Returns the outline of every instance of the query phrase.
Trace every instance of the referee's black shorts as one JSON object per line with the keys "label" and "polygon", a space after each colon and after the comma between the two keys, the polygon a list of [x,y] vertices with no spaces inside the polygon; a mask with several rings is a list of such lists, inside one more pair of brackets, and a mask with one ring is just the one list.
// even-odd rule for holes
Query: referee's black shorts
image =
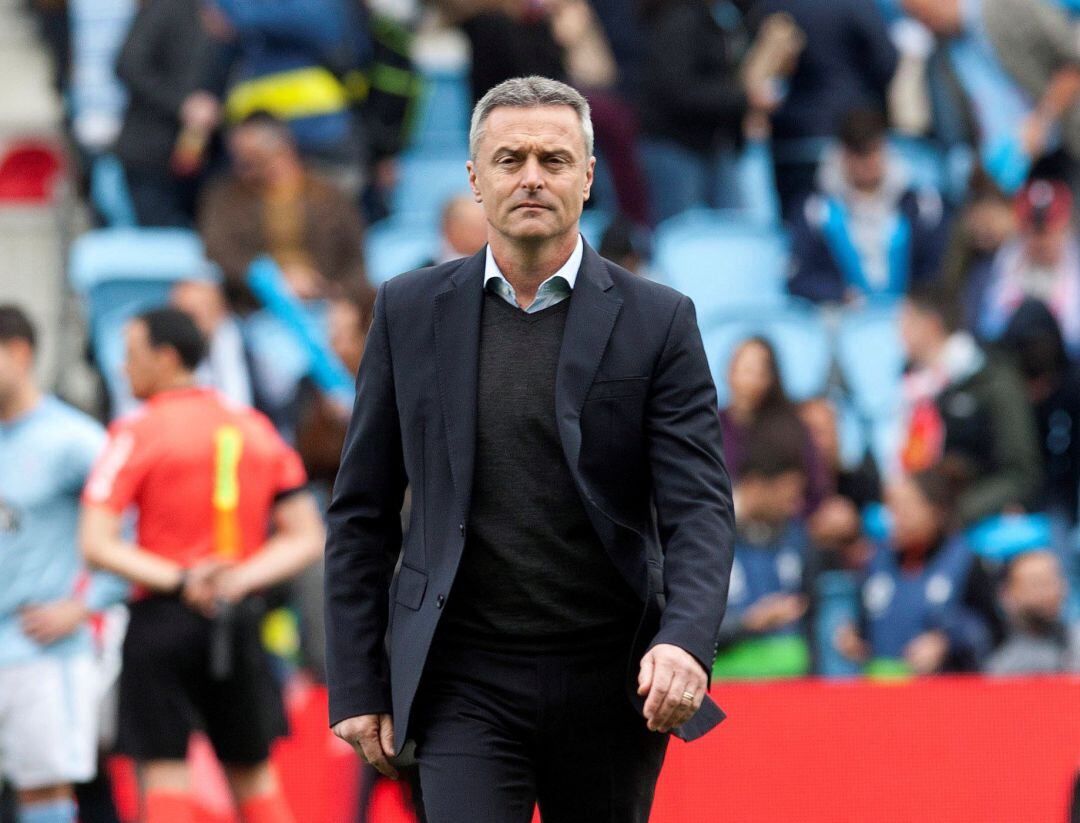
{"label": "referee's black shorts", "polygon": [[137,760],[184,760],[192,730],[205,731],[222,763],[229,765],[253,765],[268,758],[272,741],[288,733],[281,693],[260,639],[261,609],[251,600],[237,605],[230,640],[231,671],[223,680],[212,676],[211,649],[214,622],[184,605],[177,597],[157,596],[133,602],[123,652],[119,694],[118,751]]}

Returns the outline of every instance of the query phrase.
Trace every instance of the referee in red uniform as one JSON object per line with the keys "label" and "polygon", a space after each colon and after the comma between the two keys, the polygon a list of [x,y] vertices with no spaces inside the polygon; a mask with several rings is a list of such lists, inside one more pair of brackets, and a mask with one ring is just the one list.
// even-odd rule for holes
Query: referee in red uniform
{"label": "referee in red uniform", "polygon": [[[118,748],[139,763],[145,823],[189,823],[193,820],[185,759],[190,732],[204,729],[223,764],[244,823],[292,823],[269,760],[271,742],[286,732],[281,695],[260,644],[259,592],[296,574],[319,556],[325,534],[299,458],[264,416],[248,408],[233,407],[214,391],[197,387],[193,373],[206,352],[206,343],[190,317],[175,309],[158,309],[139,316],[126,329],[126,367],[133,394],[146,403],[141,410],[111,427],[109,444],[87,482],[80,538],[88,562],[133,580],[137,587],[124,646],[120,691]],[[122,538],[121,517],[130,508],[138,513],[137,543]]]}

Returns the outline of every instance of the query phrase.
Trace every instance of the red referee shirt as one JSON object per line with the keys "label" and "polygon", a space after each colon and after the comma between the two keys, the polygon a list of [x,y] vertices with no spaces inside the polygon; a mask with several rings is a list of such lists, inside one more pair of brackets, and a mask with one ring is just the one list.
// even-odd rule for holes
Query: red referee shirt
{"label": "red referee shirt", "polygon": [[82,496],[86,503],[104,506],[119,514],[132,505],[138,512],[138,545],[188,567],[205,558],[244,559],[267,540],[271,510],[277,497],[304,486],[306,477],[299,455],[282,440],[267,417],[252,409],[232,406],[212,389],[192,388],[163,392],[153,397],[136,413],[113,424],[107,446],[90,475]]}

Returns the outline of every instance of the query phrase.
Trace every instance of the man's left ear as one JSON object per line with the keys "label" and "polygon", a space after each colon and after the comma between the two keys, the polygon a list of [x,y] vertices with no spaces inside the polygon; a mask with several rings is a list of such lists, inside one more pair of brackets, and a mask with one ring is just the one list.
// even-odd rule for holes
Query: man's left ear
{"label": "man's left ear", "polygon": [[596,159],[594,156],[589,158],[585,184],[583,192],[583,198],[585,201],[589,200],[591,192],[591,187],[594,181],[594,175]]}

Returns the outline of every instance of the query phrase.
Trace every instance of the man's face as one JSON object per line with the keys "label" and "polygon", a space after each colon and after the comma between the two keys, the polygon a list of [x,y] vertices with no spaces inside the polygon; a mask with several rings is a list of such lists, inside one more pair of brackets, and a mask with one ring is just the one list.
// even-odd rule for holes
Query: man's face
{"label": "man's face", "polygon": [[1025,231],[1024,236],[1025,251],[1027,259],[1034,265],[1047,268],[1052,268],[1057,266],[1061,260],[1070,234],[1070,227],[1068,222],[1037,228],[1032,228]]}
{"label": "man's face", "polygon": [[16,397],[29,378],[32,370],[32,350],[26,342],[21,340],[11,340],[9,341],[0,341],[0,406],[6,405],[12,398]]}
{"label": "man's face", "polygon": [[146,400],[155,393],[160,380],[163,366],[161,359],[162,353],[151,345],[148,328],[142,321],[137,320],[128,324],[125,334],[125,373],[128,378],[132,394],[136,399]]}
{"label": "man's face", "polygon": [[261,129],[249,126],[234,130],[229,139],[229,150],[235,173],[244,183],[253,186],[260,186],[267,183],[270,175],[270,170],[277,156],[274,141]]}
{"label": "man's face", "polygon": [[842,153],[844,172],[849,185],[856,190],[863,192],[873,192],[879,188],[884,178],[885,170],[885,146],[882,140],[863,152],[855,152],[845,148]]}
{"label": "man's face", "polygon": [[939,536],[941,526],[940,517],[915,482],[908,478],[903,478],[892,483],[885,491],[885,503],[892,517],[893,524],[892,531],[893,541],[896,547],[903,550],[914,549],[924,550],[929,548]]}
{"label": "man's face", "polygon": [[1015,559],[1006,583],[1003,600],[1010,612],[1025,618],[1034,618],[1049,622],[1059,618],[1065,597],[1065,585],[1060,566],[1055,556],[1048,552],[1040,551]]}
{"label": "man's face", "polygon": [[748,519],[779,527],[798,516],[804,508],[806,483],[803,473],[798,471],[789,471],[771,478],[758,476],[744,477],[739,484],[739,490],[744,506],[745,515]]}
{"label": "man's face", "polygon": [[899,320],[899,332],[904,349],[908,356],[916,365],[927,366],[940,345],[949,336],[939,318],[932,312],[926,311],[910,302],[905,300],[901,305]]}
{"label": "man's face", "polygon": [[489,223],[494,231],[512,240],[538,242],[561,236],[575,229],[592,184],[595,159],[587,155],[579,118],[571,106],[497,107],[488,114],[475,159],[467,164],[474,196],[482,203]]}
{"label": "man's face", "polygon": [[447,243],[454,252],[463,256],[471,256],[480,250],[486,242],[487,218],[483,209],[476,203],[463,197],[460,201],[456,201],[453,207],[447,214],[443,224],[443,234]]}

